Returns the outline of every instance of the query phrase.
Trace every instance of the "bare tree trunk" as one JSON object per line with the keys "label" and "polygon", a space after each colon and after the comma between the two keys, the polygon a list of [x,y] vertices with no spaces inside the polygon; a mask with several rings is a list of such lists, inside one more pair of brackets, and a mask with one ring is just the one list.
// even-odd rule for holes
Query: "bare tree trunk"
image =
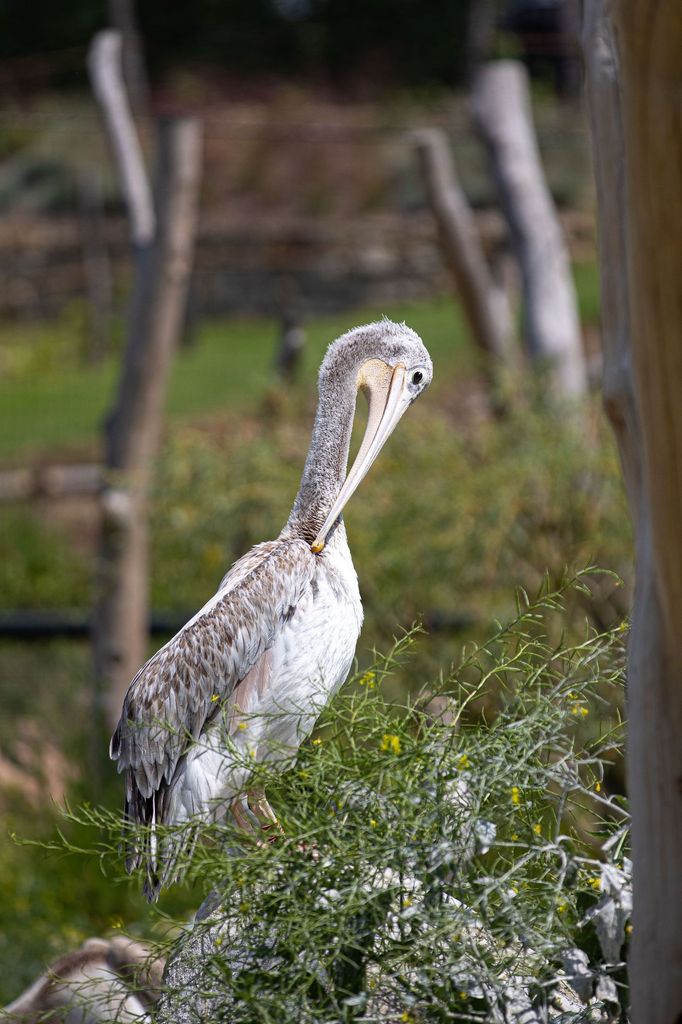
{"label": "bare tree trunk", "polygon": [[109,724],[116,724],[126,687],[145,658],[148,633],[148,561],[147,502],[153,460],[158,449],[164,401],[173,353],[177,346],[184,319],[195,232],[200,173],[201,139],[199,124],[193,119],[173,119],[160,123],[156,185],[156,214],[148,206],[151,196],[129,112],[122,107],[120,96],[112,104],[112,92],[100,87],[98,94],[104,107],[128,202],[136,261],[126,349],[115,402],[105,431],[105,456],[108,478],[102,498],[103,522],[94,623],[95,670],[100,702]]}
{"label": "bare tree trunk", "polygon": [[678,102],[682,91],[682,9],[676,0],[633,0],[615,5],[619,55],[603,0],[587,0],[583,34],[599,211],[600,261],[602,276],[606,407],[617,435],[636,535],[637,579],[629,654],[628,691],[629,729],[628,779],[632,813],[634,928],[630,959],[632,1019],[635,1024],[673,1024],[682,1019],[682,875],[679,864],[682,845],[682,609],[682,409],[680,405],[682,314],[681,294],[682,268],[682,140]]}
{"label": "bare tree trunk", "polygon": [[555,395],[568,398],[580,397],[587,390],[587,379],[575,293],[567,254],[560,227],[544,177],[532,120],[527,74],[520,62],[499,60],[482,66],[475,78],[472,96],[472,110],[476,126],[488,150],[501,201],[521,269],[524,306],[524,336],[531,359],[549,367]]}
{"label": "bare tree trunk", "polygon": [[450,269],[474,339],[484,356],[488,371],[494,373],[496,362],[499,366],[512,362],[513,321],[505,290],[493,277],[484,255],[472,213],[457,178],[444,133],[437,129],[424,129],[415,133],[414,142],[430,206],[437,224],[443,253]]}

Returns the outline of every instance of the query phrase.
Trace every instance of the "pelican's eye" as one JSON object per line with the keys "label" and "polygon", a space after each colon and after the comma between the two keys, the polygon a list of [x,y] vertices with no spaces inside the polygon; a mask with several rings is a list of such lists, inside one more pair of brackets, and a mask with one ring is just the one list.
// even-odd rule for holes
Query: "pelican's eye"
{"label": "pelican's eye", "polygon": [[423,379],[423,373],[418,370],[413,373],[411,383],[417,385],[421,383]]}

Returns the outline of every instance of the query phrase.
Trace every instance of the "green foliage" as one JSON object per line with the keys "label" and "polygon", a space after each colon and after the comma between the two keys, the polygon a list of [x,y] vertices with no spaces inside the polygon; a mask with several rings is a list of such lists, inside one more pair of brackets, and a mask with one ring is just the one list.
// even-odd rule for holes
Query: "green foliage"
{"label": "green foliage", "polygon": [[[601,727],[588,742],[576,743],[576,723],[588,715],[610,724],[623,682],[623,630],[588,631],[575,644],[553,642],[555,616],[565,616],[567,597],[588,587],[590,576],[582,574],[556,591],[543,590],[534,602],[520,592],[517,617],[480,647],[467,652],[448,679],[400,706],[387,699],[384,683],[409,654],[414,635],[403,637],[324,712],[316,735],[285,773],[278,765],[257,765],[255,783],[266,787],[284,826],[284,836],[265,844],[225,823],[199,827],[204,839],[186,866],[194,894],[213,890],[201,923],[182,943],[179,962],[170,974],[165,1019],[174,1019],[173,984],[181,985],[182,1020],[212,1019],[239,1022],[307,1022],[372,1018],[380,1006],[390,1006],[391,1019],[407,1021],[503,1020],[504,1007],[545,1006],[551,1001],[572,999],[580,1012],[587,1003],[560,978],[568,964],[584,963],[590,998],[596,990],[614,1020],[626,1002],[623,968],[629,910],[628,862],[623,860],[627,816],[620,798],[607,793],[605,775],[621,746],[620,728]],[[68,816],[82,833],[95,827],[88,845],[106,869],[119,862],[117,817],[88,807]],[[485,722],[470,710],[489,691],[497,695],[498,711]]]}

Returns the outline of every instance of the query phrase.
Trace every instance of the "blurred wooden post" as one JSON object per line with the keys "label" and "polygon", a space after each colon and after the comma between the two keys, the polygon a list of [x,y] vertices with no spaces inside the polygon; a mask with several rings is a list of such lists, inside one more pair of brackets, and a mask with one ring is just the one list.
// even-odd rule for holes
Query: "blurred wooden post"
{"label": "blurred wooden post", "polygon": [[637,575],[628,668],[628,787],[631,804],[634,899],[634,928],[629,960],[632,1024],[674,1024],[682,1019],[682,872],[679,867],[682,844],[682,574],[682,409],[679,398],[682,385],[682,139],[679,98],[682,93],[682,8],[677,0],[631,0],[614,4],[615,26],[607,18],[604,0],[587,0],[584,12],[583,38],[598,204],[602,290],[605,404],[618,440],[636,536]]}
{"label": "blurred wooden post", "polygon": [[558,220],[544,176],[533,125],[527,74],[521,63],[505,60],[482,65],[475,77],[472,94],[472,110],[476,126],[488,150],[503,209],[521,269],[524,306],[524,337],[531,359],[548,367],[555,395],[567,398],[581,397],[588,387],[575,292],[567,253]]}
{"label": "blurred wooden post", "polygon": [[142,42],[138,26],[134,0],[108,0],[110,24],[120,34],[122,41],[122,66],[124,82],[131,106],[137,116],[147,116],[149,111],[149,89],[143,54]]}
{"label": "blurred wooden post", "polygon": [[116,397],[105,427],[105,460],[108,476],[102,497],[103,517],[94,624],[95,669],[100,705],[110,726],[116,723],[127,686],[146,657],[148,634],[148,559],[147,502],[153,461],[158,449],[163,409],[170,368],[184,319],[196,224],[201,158],[201,131],[195,119],[164,120],[159,127],[155,211],[139,145],[125,97],[120,71],[120,38],[109,31],[94,40],[90,65],[96,93],[102,106],[128,208],[135,259],[134,279],[125,352]]}
{"label": "blurred wooden post", "polygon": [[296,375],[305,344],[305,332],[298,317],[292,311],[282,313],[280,320],[280,336],[276,362],[276,369],[279,376],[284,380],[292,380]]}
{"label": "blurred wooden post", "polygon": [[113,288],[111,267],[105,239],[101,180],[96,170],[90,169],[79,175],[78,182],[81,234],[86,295],[88,304],[88,356],[90,362],[97,363],[110,351],[113,308]]}
{"label": "blurred wooden post", "polygon": [[414,133],[413,139],[429,203],[437,225],[443,253],[450,270],[474,339],[484,358],[484,367],[489,376],[495,376],[496,369],[513,361],[513,321],[505,290],[493,277],[484,255],[472,213],[457,177],[445,134],[437,129],[424,129]]}
{"label": "blurred wooden post", "polygon": [[279,322],[280,332],[275,361],[275,370],[279,377],[286,382],[294,379],[301,361],[306,339],[305,331],[302,325],[303,311],[296,281],[293,276],[286,276],[278,282],[276,304],[277,308],[276,313]]}

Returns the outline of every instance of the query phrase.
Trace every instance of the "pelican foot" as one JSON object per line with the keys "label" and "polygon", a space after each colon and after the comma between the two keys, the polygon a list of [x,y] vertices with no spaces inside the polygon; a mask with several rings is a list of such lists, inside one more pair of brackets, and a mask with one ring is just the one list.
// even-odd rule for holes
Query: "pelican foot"
{"label": "pelican foot", "polygon": [[253,834],[258,830],[260,823],[249,806],[247,800],[246,795],[242,795],[230,804],[230,810],[234,820],[238,827],[245,832]]}
{"label": "pelican foot", "polygon": [[284,831],[266,797],[263,789],[252,789],[247,794],[247,800],[249,808],[260,824],[261,831],[272,834],[267,836],[268,841],[272,842],[284,835]]}

